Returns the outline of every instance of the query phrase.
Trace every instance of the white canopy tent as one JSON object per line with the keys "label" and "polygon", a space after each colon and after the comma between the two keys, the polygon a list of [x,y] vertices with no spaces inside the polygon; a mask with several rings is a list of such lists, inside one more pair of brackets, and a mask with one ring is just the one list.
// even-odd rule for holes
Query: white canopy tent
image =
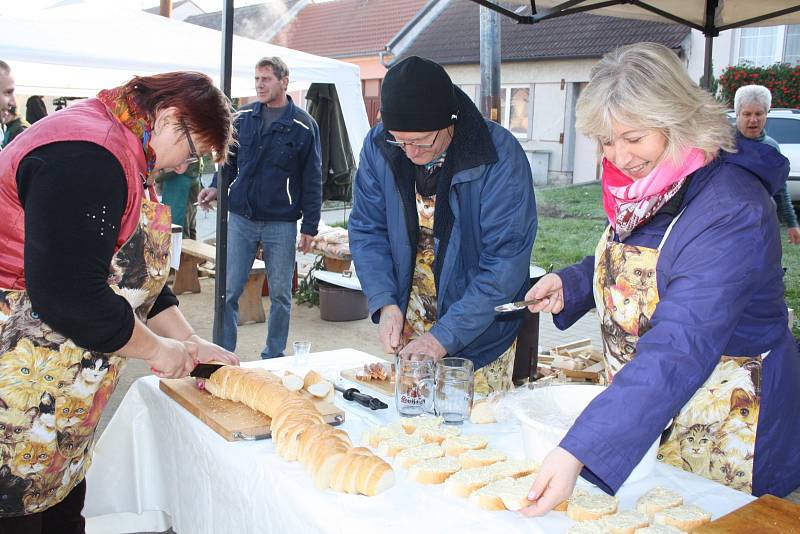
{"label": "white canopy tent", "polygon": [[[221,32],[143,12],[115,9],[96,3],[81,3],[42,10],[8,13],[0,12],[3,34],[0,58],[10,64],[14,73],[18,93],[59,96],[93,96],[101,89],[122,84],[133,76],[180,70],[202,71],[219,82],[221,62]],[[369,125],[362,97],[359,68],[355,65],[245,38],[234,37],[231,93],[233,97],[254,95],[253,79],[255,63],[263,56],[281,56],[290,68],[290,91],[307,88],[311,83],[332,83],[336,86],[353,153],[358,155]]]}

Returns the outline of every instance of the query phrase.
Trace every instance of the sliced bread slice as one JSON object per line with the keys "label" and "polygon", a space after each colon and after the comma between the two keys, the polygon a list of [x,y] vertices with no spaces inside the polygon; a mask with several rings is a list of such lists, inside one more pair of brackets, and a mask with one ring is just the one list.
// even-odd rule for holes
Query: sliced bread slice
{"label": "sliced bread slice", "polygon": [[418,428],[417,428],[414,434],[422,438],[425,442],[441,444],[445,440],[450,437],[459,436],[461,432],[459,428],[451,426],[427,427],[423,426]]}
{"label": "sliced bread slice", "polygon": [[424,484],[441,484],[455,473],[460,470],[460,464],[457,458],[447,457],[442,457],[438,458],[433,458],[419,461],[412,466],[409,471],[410,476],[419,483]]}
{"label": "sliced bread slice", "polygon": [[527,499],[527,495],[533,482],[535,475],[531,475],[517,479],[509,477],[494,481],[473,492],[469,497],[470,503],[486,510],[497,511],[506,509],[516,511],[532,504]]}
{"label": "sliced bread slice", "polygon": [[406,449],[400,452],[395,458],[396,463],[405,469],[409,469],[411,466],[419,461],[434,458],[438,458],[444,456],[444,450],[437,443],[429,443],[427,444]]}
{"label": "sliced bread slice", "polygon": [[673,526],[683,531],[690,532],[704,524],[710,522],[712,514],[695,505],[682,505],[675,507],[669,508],[655,513],[653,521],[656,524],[663,524]]}
{"label": "sliced bread slice", "polygon": [[611,532],[605,522],[601,519],[597,520],[583,521],[573,524],[566,532],[566,534],[610,534]]}
{"label": "sliced bread slice", "polygon": [[401,452],[406,449],[419,446],[424,444],[424,442],[419,436],[407,434],[399,435],[387,440],[382,443],[381,448],[382,452],[387,456],[394,457]]}
{"label": "sliced bread slice", "polygon": [[488,444],[488,440],[484,437],[479,435],[465,435],[461,436],[455,436],[447,438],[442,443],[442,447],[444,448],[446,456],[458,456],[469,450],[485,449]]}
{"label": "sliced bread slice", "polygon": [[649,520],[648,516],[635,510],[624,510],[602,518],[605,522],[612,534],[634,534],[637,528],[645,527],[649,525]]}
{"label": "sliced bread slice", "polygon": [[634,534],[684,534],[684,531],[669,525],[654,524],[643,528],[636,529]]}
{"label": "sliced bread slice", "polygon": [[401,428],[399,429],[395,426],[376,426],[364,432],[361,437],[362,443],[374,449],[380,447],[383,442],[405,432]]}
{"label": "sliced bread slice", "polygon": [[471,450],[464,452],[458,457],[461,463],[463,469],[478,467],[482,467],[506,460],[507,458],[506,454],[491,448],[484,448],[486,449]]}
{"label": "sliced bread slice", "polygon": [[410,434],[421,428],[437,428],[441,426],[443,422],[443,417],[439,416],[421,415],[420,416],[405,418],[398,421],[405,431],[405,432]]}
{"label": "sliced bread slice", "polygon": [[576,521],[581,521],[594,520],[615,513],[618,508],[618,498],[602,493],[586,493],[575,495],[569,499],[567,509],[567,516]]}
{"label": "sliced bread slice", "polygon": [[646,515],[652,520],[655,513],[666,509],[682,505],[683,503],[683,497],[678,493],[663,487],[657,486],[650,489],[637,500],[636,505],[636,509],[640,512]]}

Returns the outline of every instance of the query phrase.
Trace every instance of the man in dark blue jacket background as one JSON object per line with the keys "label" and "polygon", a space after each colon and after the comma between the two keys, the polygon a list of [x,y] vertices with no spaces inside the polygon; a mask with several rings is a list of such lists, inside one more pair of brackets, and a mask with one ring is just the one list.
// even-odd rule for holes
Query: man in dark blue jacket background
{"label": "man in dark blue jacket background", "polygon": [[[255,86],[258,101],[241,109],[236,122],[238,146],[234,149],[222,171],[228,173],[230,198],[227,259],[227,283],[222,346],[231,351],[236,348],[238,301],[254,261],[259,241],[262,245],[270,291],[270,310],[266,345],[260,354],[263,359],[283,356],[289,329],[292,281],[295,260],[296,222],[302,218],[298,249],[308,253],[319,222],[322,199],[320,136],[318,126],[312,117],[296,105],[286,93],[289,80],[289,69],[278,56],[260,59],[255,68]],[[217,196],[216,175],[210,186],[203,190],[198,197],[199,204],[206,209]]]}

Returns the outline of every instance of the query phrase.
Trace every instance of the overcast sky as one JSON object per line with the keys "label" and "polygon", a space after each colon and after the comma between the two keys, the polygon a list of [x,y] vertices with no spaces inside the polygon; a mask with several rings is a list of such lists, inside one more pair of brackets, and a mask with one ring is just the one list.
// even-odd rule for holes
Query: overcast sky
{"label": "overcast sky", "polygon": [[[26,10],[41,8],[46,8],[55,5],[68,3],[72,0],[0,0],[0,13],[7,11]],[[140,9],[158,6],[161,2],[158,0],[87,0],[90,1],[101,1],[105,5],[116,5],[130,9]],[[222,10],[223,0],[193,0],[200,8],[207,12]],[[234,6],[237,7],[254,4],[265,3],[265,0],[234,0]],[[273,3],[276,0],[266,0]]]}

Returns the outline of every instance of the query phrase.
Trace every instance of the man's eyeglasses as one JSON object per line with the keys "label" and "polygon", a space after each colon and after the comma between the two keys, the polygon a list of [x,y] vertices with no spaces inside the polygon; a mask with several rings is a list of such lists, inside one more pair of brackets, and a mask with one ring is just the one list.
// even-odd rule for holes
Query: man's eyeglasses
{"label": "man's eyeglasses", "polygon": [[430,143],[418,143],[414,141],[411,142],[399,141],[387,138],[386,141],[390,145],[398,147],[404,150],[408,147],[411,147],[425,149],[432,148],[436,142],[437,139],[442,130],[438,130],[436,134],[433,139]]}
{"label": "man's eyeglasses", "polygon": [[180,123],[189,145],[190,153],[190,157],[185,160],[184,164],[190,165],[198,162],[201,158],[197,151],[195,146],[192,140],[189,129],[184,120],[181,120]]}

